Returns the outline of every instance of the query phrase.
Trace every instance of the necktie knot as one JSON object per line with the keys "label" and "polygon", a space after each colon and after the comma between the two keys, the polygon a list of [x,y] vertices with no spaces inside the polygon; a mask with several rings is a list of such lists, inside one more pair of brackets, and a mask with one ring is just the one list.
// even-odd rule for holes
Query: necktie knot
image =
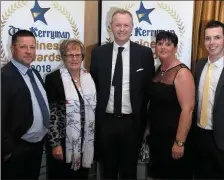
{"label": "necktie knot", "polygon": [[214,64],[212,63],[210,63],[209,66],[209,70],[211,70],[213,68]]}
{"label": "necktie knot", "polygon": [[34,79],[34,76],[32,72],[32,69],[28,69],[27,72],[28,76],[32,79]]}
{"label": "necktie knot", "polygon": [[122,52],[124,49],[124,47],[118,47],[118,53],[122,53]]}

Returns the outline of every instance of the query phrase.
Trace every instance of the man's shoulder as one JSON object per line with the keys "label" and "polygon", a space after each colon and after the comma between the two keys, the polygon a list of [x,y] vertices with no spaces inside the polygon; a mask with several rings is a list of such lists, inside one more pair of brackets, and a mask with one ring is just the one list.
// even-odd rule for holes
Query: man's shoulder
{"label": "man's shoulder", "polygon": [[[108,43],[101,46],[98,46],[93,49],[93,52],[104,52],[111,49],[111,51],[113,47],[113,43]],[[144,51],[151,51],[151,48],[150,48],[146,46],[141,45],[137,43],[131,41],[130,43],[130,47],[133,48],[138,49]]]}
{"label": "man's shoulder", "polygon": [[10,62],[9,62],[1,68],[1,75],[7,75],[12,74],[13,71],[17,69],[12,67],[15,66]]}
{"label": "man's shoulder", "polygon": [[203,62],[208,61],[208,58],[200,58],[202,59],[198,59],[197,62]]}
{"label": "man's shoulder", "polygon": [[106,43],[108,44],[104,44],[100,46],[98,46],[94,48],[93,47],[93,51],[97,52],[100,51],[102,52],[112,47],[113,47],[113,43]]}
{"label": "man's shoulder", "polygon": [[132,47],[138,48],[143,50],[146,51],[151,51],[151,48],[146,46],[144,46],[135,42],[131,41],[130,43]]}
{"label": "man's shoulder", "polygon": [[205,65],[208,60],[207,58],[203,58],[198,60],[197,60],[195,64],[195,72],[201,72],[201,71]]}
{"label": "man's shoulder", "polygon": [[196,61],[196,66],[204,65],[208,60],[208,58],[202,58]]}
{"label": "man's shoulder", "polygon": [[9,89],[13,88],[14,90],[15,86],[17,86],[20,81],[19,82],[20,78],[19,77],[20,75],[16,67],[10,62],[8,63],[1,68],[1,76],[2,88],[6,89],[10,90]]}

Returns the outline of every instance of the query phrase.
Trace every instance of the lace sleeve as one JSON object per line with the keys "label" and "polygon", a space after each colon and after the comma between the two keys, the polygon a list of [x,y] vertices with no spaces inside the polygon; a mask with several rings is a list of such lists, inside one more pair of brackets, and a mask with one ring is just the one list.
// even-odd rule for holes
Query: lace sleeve
{"label": "lace sleeve", "polygon": [[59,91],[58,92],[59,86],[57,82],[58,82],[58,78],[60,78],[59,74],[60,72],[59,71],[55,71],[55,72],[46,76],[45,84],[46,90],[47,95],[49,104],[50,112],[50,121],[48,135],[48,142],[51,147],[53,147],[61,145],[61,140],[64,136],[65,137],[65,112],[65,100],[61,94],[63,92]]}
{"label": "lace sleeve", "polygon": [[61,138],[64,138],[65,136],[65,103],[63,102],[59,103],[50,103],[50,110],[51,114],[50,118],[50,122],[48,136],[48,140],[50,144],[50,146],[54,147],[57,146],[61,145]]}

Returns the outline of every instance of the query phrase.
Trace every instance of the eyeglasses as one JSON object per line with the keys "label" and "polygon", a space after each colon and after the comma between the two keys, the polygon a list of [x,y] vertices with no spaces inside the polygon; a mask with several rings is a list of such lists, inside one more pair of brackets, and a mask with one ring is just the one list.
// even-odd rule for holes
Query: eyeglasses
{"label": "eyeglasses", "polygon": [[77,59],[81,59],[82,58],[82,54],[66,54],[68,55],[63,55],[66,57],[70,59],[73,59],[75,57]]}

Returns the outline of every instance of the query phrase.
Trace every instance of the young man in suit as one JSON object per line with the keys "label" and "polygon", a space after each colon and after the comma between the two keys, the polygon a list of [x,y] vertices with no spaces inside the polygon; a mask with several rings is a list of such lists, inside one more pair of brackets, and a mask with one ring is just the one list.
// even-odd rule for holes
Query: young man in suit
{"label": "young man in suit", "polygon": [[43,140],[48,128],[49,116],[49,111],[48,104],[43,82],[39,73],[35,70],[30,68],[30,64],[36,58],[36,42],[35,37],[32,32],[25,30],[18,30],[12,37],[11,51],[12,53],[12,60],[1,69],[1,110],[2,134],[1,138],[2,148],[2,179],[38,179],[40,170],[43,147]]}
{"label": "young man in suit", "polygon": [[114,36],[114,42],[95,48],[92,52],[90,72],[95,82],[97,91],[96,124],[96,155],[102,166],[104,179],[117,179],[119,173],[119,178],[123,178],[136,179],[138,153],[143,139],[144,129],[145,131],[146,126],[148,95],[155,69],[154,66],[154,61],[151,49],[147,47],[139,45],[130,41],[130,37],[133,29],[133,20],[132,15],[129,11],[118,9],[112,16],[111,25],[111,29]]}
{"label": "young man in suit", "polygon": [[206,25],[204,34],[205,36],[204,41],[205,47],[209,53],[208,58],[198,61],[196,65],[195,79],[196,87],[197,102],[195,112],[196,110],[196,118],[195,143],[195,177],[199,179],[224,179],[224,107],[224,69],[223,71],[224,63],[224,24],[218,21],[211,21]]}

